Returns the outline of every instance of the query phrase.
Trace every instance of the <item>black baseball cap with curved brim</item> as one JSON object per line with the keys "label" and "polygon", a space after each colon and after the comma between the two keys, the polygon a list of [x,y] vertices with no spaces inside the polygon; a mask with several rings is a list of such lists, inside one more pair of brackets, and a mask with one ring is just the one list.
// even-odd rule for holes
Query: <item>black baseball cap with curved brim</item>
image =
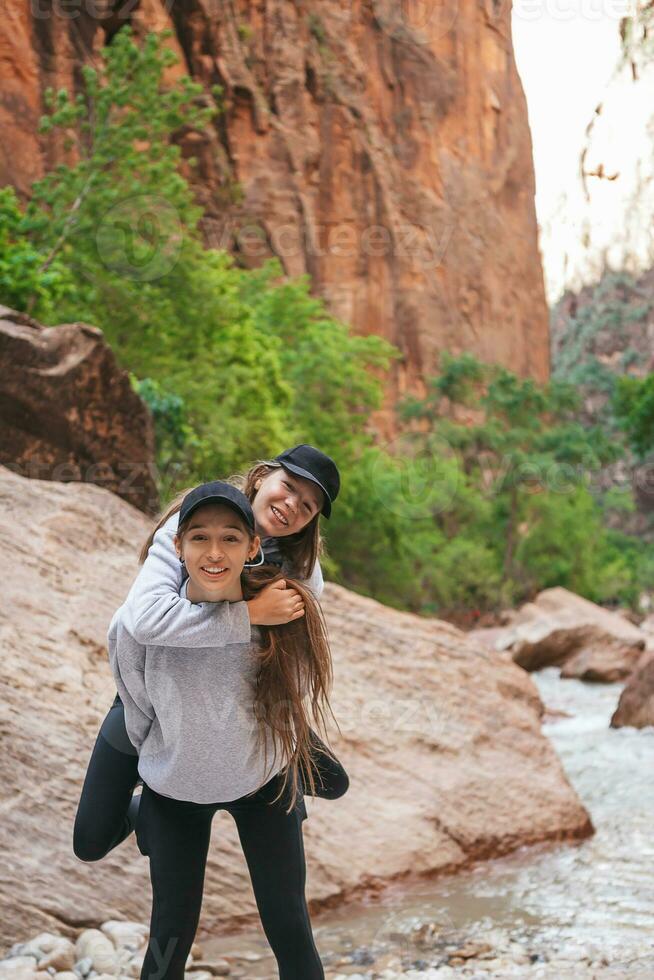
{"label": "black baseball cap with curved brim", "polygon": [[231,508],[240,516],[251,533],[255,534],[255,520],[250,501],[239,489],[228,483],[221,481],[213,481],[201,485],[195,488],[184,497],[179,513],[179,526],[186,520],[200,507],[212,503],[222,504]]}
{"label": "black baseball cap with curved brim", "polygon": [[310,445],[301,444],[276,456],[273,461],[280,463],[287,470],[316,484],[322,490],[324,497],[322,512],[325,517],[329,518],[331,511],[331,506],[338,494],[340,487],[340,477],[338,469],[333,459]]}

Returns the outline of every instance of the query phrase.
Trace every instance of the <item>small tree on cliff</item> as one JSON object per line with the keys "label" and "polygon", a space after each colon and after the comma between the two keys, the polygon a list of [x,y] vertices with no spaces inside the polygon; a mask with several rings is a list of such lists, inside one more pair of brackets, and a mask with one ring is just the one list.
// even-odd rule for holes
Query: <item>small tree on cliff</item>
{"label": "small tree on cliff", "polygon": [[[202,214],[186,179],[177,171],[181,153],[172,136],[186,130],[202,131],[220,109],[218,87],[209,94],[186,76],[164,85],[164,72],[179,59],[164,43],[171,31],[148,35],[141,46],[134,43],[127,25],[102,52],[102,68],[82,67],[83,91],[72,98],[66,90],[46,92],[48,111],[39,128],[62,141],[71,158],[33,185],[32,197],[14,233],[40,257],[28,291],[14,292],[17,306],[50,323],[82,319],[100,326],[122,364],[138,378],[153,379],[141,392],[155,412],[160,431],[167,434],[164,462],[173,468],[163,481],[165,487],[216,472],[228,472],[256,453],[266,456],[287,439],[285,416],[292,394],[282,375],[274,339],[256,333],[249,308],[238,297],[238,281],[228,254],[204,249],[197,223]],[[54,270],[63,270],[76,287],[66,293],[39,290],[37,284],[54,278]]]}
{"label": "small tree on cliff", "polygon": [[[193,237],[202,212],[195,204],[188,183],[177,171],[181,150],[170,137],[184,129],[202,131],[220,110],[220,88],[214,87],[211,98],[186,75],[172,85],[163,83],[164,72],[179,59],[164,43],[172,31],[147,35],[141,47],[131,41],[131,28],[126,25],[102,52],[103,66],[99,71],[87,64],[80,69],[85,89],[72,98],[66,90],[46,89],[44,99],[48,112],[40,121],[39,131],[57,137],[70,159],[33,184],[25,226],[34,245],[48,250],[42,265],[45,270],[62,251],[70,268],[87,283],[93,281],[98,266],[105,268],[118,248],[127,248],[135,268],[150,258],[153,248],[163,249],[182,232]],[[156,197],[139,222],[127,228],[130,207],[141,213],[141,202]],[[114,240],[108,236],[115,208],[119,208]],[[105,247],[109,255],[97,255]]]}

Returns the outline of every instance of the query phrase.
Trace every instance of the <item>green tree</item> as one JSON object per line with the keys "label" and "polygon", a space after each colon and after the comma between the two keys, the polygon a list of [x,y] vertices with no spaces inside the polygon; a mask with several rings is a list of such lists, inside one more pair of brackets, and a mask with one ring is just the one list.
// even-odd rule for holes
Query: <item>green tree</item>
{"label": "green tree", "polygon": [[[105,50],[102,70],[83,69],[84,89],[73,101],[66,91],[48,93],[49,114],[42,120],[42,129],[65,134],[73,160],[36,183],[26,212],[12,215],[17,235],[34,254],[42,277],[60,268],[75,285],[70,294],[40,296],[26,284],[11,300],[51,323],[83,319],[98,325],[154,414],[164,487],[233,471],[255,457],[268,457],[292,441],[312,441],[335,453],[345,468],[372,439],[365,430],[370,413],[381,403],[380,374],[397,352],[378,338],[360,338],[328,313],[322,301],[310,295],[310,280],[284,281],[279,262],[270,262],[254,272],[237,269],[230,255],[204,247],[197,227],[200,214],[187,181],[178,173],[179,149],[171,140],[182,129],[207,127],[220,108],[217,89],[211,102],[187,77],[166,88],[162,73],[176,58],[162,43],[169,33],[148,36],[139,48],[125,27]],[[17,262],[14,282],[20,280],[21,262]]]}
{"label": "green tree", "polygon": [[259,335],[273,338],[277,344],[283,375],[292,391],[288,422],[295,437],[311,441],[337,456],[344,467],[359,455],[363,447],[372,444],[372,434],[368,431],[370,414],[381,406],[383,391],[381,381],[393,360],[400,356],[400,352],[381,338],[373,336],[362,337],[354,334],[346,324],[329,315],[322,299],[310,295],[311,282],[306,275],[290,281],[283,280],[281,264],[273,259],[257,270],[242,273],[240,295],[252,310],[255,329]]}
{"label": "green tree", "polygon": [[574,500],[578,515],[586,515],[585,533],[591,541],[597,522],[596,506],[587,487],[591,477],[603,464],[618,457],[619,449],[607,441],[601,429],[585,429],[576,419],[580,401],[573,387],[560,381],[542,385],[529,378],[523,380],[501,366],[483,364],[469,354],[456,357],[443,355],[441,375],[431,380],[425,399],[408,398],[401,409],[404,420],[419,422],[422,430],[414,435],[427,451],[438,452],[443,444],[459,455],[464,484],[472,494],[479,492],[490,505],[483,526],[487,544],[501,557],[498,599],[505,602],[543,585],[543,574],[539,563],[545,540],[551,548],[555,542],[546,535],[552,534],[566,554],[558,564],[559,574],[566,573],[558,582],[587,590],[594,570],[579,572],[574,551],[579,547],[574,538],[560,533],[554,515],[568,513]]}
{"label": "green tree", "polygon": [[[13,213],[15,269],[24,271],[26,255],[37,267],[34,276],[10,296],[15,305],[51,323],[82,319],[100,326],[122,365],[142,380],[150,378],[160,404],[177,405],[178,427],[187,433],[183,447],[167,441],[159,463],[175,468],[163,482],[185,482],[231,471],[255,455],[269,455],[287,440],[286,416],[292,393],[281,371],[277,341],[256,331],[250,307],[240,298],[240,276],[228,254],[204,249],[197,223],[202,212],[194,200],[190,185],[177,170],[181,152],[171,138],[183,129],[204,129],[220,110],[216,88],[211,99],[187,77],[164,86],[164,70],[177,59],[164,43],[170,32],[148,35],[139,48],[126,26],[103,52],[103,68],[83,68],[84,90],[72,99],[65,90],[46,94],[50,113],[43,118],[40,129],[64,134],[73,163],[60,166],[34,184],[32,197],[24,213]],[[74,289],[50,289],[50,280],[63,273]],[[23,241],[23,252],[16,250],[16,240]]]}
{"label": "green tree", "polygon": [[[127,24],[103,51],[103,66],[99,71],[88,65],[82,66],[83,90],[73,99],[66,90],[46,89],[44,100],[49,112],[40,120],[41,133],[60,132],[72,162],[61,164],[33,185],[25,226],[33,244],[48,249],[44,269],[64,251],[68,268],[92,287],[97,273],[115,272],[143,280],[143,268],[157,258],[161,267],[166,250],[176,245],[181,234],[194,233],[202,211],[195,204],[188,184],[177,170],[181,150],[169,137],[183,129],[203,130],[220,110],[219,89],[214,89],[210,100],[200,85],[184,75],[175,85],[164,85],[163,72],[179,59],[164,43],[172,31],[148,34],[140,48],[132,39],[132,30]],[[130,221],[135,208],[139,221]]]}
{"label": "green tree", "polygon": [[30,298],[34,297],[40,317],[47,318],[52,316],[53,308],[67,296],[73,295],[75,291],[75,282],[70,270],[57,259],[53,259],[47,266],[44,255],[25,234],[24,216],[13,188],[0,188],[0,301],[9,307],[23,311],[27,309]]}
{"label": "green tree", "polygon": [[654,372],[643,378],[638,378],[627,375],[618,378],[612,404],[614,412],[635,454],[642,460],[654,447]]}

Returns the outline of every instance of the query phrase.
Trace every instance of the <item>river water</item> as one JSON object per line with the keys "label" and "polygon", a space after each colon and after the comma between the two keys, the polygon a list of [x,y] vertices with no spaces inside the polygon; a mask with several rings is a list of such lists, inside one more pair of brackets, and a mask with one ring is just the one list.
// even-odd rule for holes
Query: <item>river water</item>
{"label": "river water", "polygon": [[[654,729],[608,728],[622,685],[601,685],[561,679],[555,667],[532,675],[549,710],[566,712],[543,725],[543,731],[552,741],[571,780],[589,812],[597,833],[583,843],[525,848],[508,857],[484,863],[467,872],[403,890],[393,890],[373,905],[349,907],[314,923],[314,935],[329,976],[375,977],[387,966],[386,976],[515,976],[530,975],[542,964],[551,964],[551,971],[538,976],[616,976],[654,979]],[[244,935],[203,943],[207,954],[243,952],[249,960],[236,975],[271,979],[278,976],[263,935]],[[451,956],[463,947],[466,957],[475,946],[482,947],[482,956],[457,967]]]}

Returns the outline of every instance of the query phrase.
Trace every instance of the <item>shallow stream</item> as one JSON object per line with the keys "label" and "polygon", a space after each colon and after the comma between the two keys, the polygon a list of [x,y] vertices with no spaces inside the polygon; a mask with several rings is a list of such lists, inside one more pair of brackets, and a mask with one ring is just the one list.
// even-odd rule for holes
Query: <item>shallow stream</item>
{"label": "shallow stream", "polygon": [[[488,946],[487,952],[473,962],[495,976],[529,975],[541,964],[561,960],[561,977],[567,963],[573,975],[654,978],[654,729],[609,729],[609,721],[621,691],[621,685],[593,685],[561,678],[554,667],[533,675],[548,709],[567,713],[543,724],[543,731],[552,741],[597,830],[593,837],[579,844],[525,848],[506,858],[484,863],[470,871],[401,891],[390,891],[377,905],[351,906],[314,922],[314,933],[328,976],[357,974],[369,978],[388,967],[387,976],[405,976],[397,969],[432,972],[408,975],[449,976],[457,961],[451,958],[458,949]],[[204,942],[205,956],[246,952],[252,957],[243,962],[243,976],[272,979],[278,975],[262,933]],[[458,967],[468,975],[489,976],[482,971],[475,975],[471,959]]]}

